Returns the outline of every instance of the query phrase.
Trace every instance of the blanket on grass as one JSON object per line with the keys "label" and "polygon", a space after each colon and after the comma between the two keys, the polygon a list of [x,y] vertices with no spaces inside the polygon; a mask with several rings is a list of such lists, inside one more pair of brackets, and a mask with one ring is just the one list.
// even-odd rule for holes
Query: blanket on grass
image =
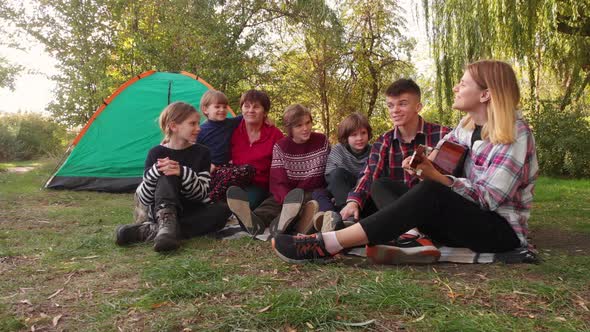
{"label": "blanket on grass", "polygon": [[[466,248],[459,248],[442,246],[437,248],[442,252],[438,262],[462,263],[467,264],[488,264],[498,262],[509,264],[520,263],[539,263],[538,253],[531,244],[529,247],[516,249],[508,252],[498,253],[478,253]],[[230,240],[245,237],[253,237],[242,229],[235,219],[230,219],[227,225],[216,234],[216,238]],[[365,246],[354,248],[347,251],[344,255],[359,257],[366,257]],[[268,228],[262,233],[253,238],[263,241],[269,241],[271,236]]]}

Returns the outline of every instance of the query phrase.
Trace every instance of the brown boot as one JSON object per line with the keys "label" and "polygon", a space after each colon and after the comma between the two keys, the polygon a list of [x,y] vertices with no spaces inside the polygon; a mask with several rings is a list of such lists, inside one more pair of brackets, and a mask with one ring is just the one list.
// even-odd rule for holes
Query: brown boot
{"label": "brown boot", "polygon": [[116,244],[122,246],[123,246],[139,242],[146,242],[153,241],[156,236],[158,228],[158,224],[151,222],[139,223],[118,226],[116,230]]}
{"label": "brown boot", "polygon": [[174,250],[179,247],[178,232],[179,225],[177,219],[177,213],[175,207],[164,207],[157,211],[156,216],[156,220],[158,224],[158,230],[154,240],[154,250],[158,252]]}

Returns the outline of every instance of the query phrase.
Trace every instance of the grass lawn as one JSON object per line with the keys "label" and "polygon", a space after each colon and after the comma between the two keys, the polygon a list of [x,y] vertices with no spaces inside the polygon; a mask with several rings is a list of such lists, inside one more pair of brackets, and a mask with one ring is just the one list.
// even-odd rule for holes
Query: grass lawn
{"label": "grass lawn", "polygon": [[[589,331],[590,325],[590,180],[567,180],[542,178],[538,181],[533,213],[530,223],[531,235],[541,254],[544,263],[537,265],[477,265],[439,264],[428,266],[377,266],[347,263],[296,266],[284,263],[274,256],[268,243],[246,239],[221,241],[206,237],[185,241],[179,251],[166,255],[156,253],[146,244],[121,249],[114,244],[115,225],[132,222],[132,194],[117,194],[39,190],[56,164],[53,160],[15,165],[0,164],[0,247],[0,331],[203,331],[263,330],[298,331],[318,330],[431,331]],[[9,171],[17,165],[22,172]]]}

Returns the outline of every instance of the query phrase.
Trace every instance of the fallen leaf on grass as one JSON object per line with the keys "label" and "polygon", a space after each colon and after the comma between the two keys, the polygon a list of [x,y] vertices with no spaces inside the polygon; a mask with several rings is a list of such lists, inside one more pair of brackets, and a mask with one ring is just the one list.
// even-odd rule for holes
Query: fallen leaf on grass
{"label": "fallen leaf on grass", "polygon": [[364,322],[348,323],[350,322],[338,322],[341,324],[346,326],[355,327],[364,327],[375,323],[377,321],[374,319],[369,320]]}
{"label": "fallen leaf on grass", "polygon": [[23,300],[21,300],[20,303],[30,305],[32,305],[32,303],[27,299]]}
{"label": "fallen leaf on grass", "polygon": [[311,328],[309,329],[314,329],[314,327],[310,322],[306,322],[307,327]]}
{"label": "fallen leaf on grass", "polygon": [[555,318],[555,320],[563,322],[564,322],[567,320],[563,317],[559,316]]}
{"label": "fallen leaf on grass", "polygon": [[422,321],[425,317],[425,314],[423,314],[415,320],[412,322],[418,322]]}
{"label": "fallen leaf on grass", "polygon": [[156,309],[166,305],[168,305],[171,303],[167,301],[163,301],[165,302],[156,303],[151,305],[152,310],[153,309]]}
{"label": "fallen leaf on grass", "polygon": [[62,316],[61,314],[56,316],[55,316],[52,321],[53,327],[56,327],[58,323]]}
{"label": "fallen leaf on grass", "polygon": [[48,300],[56,296],[64,290],[64,288],[61,288],[59,289],[51,295],[48,297],[47,298]]}
{"label": "fallen leaf on grass", "polygon": [[263,308],[259,310],[258,309],[258,313],[262,313],[267,311],[272,307],[272,303],[271,305],[267,305],[269,306]]}

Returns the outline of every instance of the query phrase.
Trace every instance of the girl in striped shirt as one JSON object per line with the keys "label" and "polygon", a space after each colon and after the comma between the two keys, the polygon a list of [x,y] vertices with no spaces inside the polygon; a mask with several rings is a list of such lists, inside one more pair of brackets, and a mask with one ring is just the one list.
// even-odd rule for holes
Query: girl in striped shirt
{"label": "girl in striped shirt", "polygon": [[163,142],[150,150],[146,159],[143,180],[136,190],[136,195],[140,203],[149,208],[150,220],[146,222],[119,226],[116,231],[116,243],[121,246],[137,242],[154,241],[154,251],[166,251],[178,248],[180,237],[190,237],[210,233],[222,228],[230,214],[229,210],[225,204],[205,204],[209,202],[211,154],[208,148],[195,142],[200,131],[198,112],[192,105],[176,101],[165,108],[159,118],[159,124],[165,136]]}

